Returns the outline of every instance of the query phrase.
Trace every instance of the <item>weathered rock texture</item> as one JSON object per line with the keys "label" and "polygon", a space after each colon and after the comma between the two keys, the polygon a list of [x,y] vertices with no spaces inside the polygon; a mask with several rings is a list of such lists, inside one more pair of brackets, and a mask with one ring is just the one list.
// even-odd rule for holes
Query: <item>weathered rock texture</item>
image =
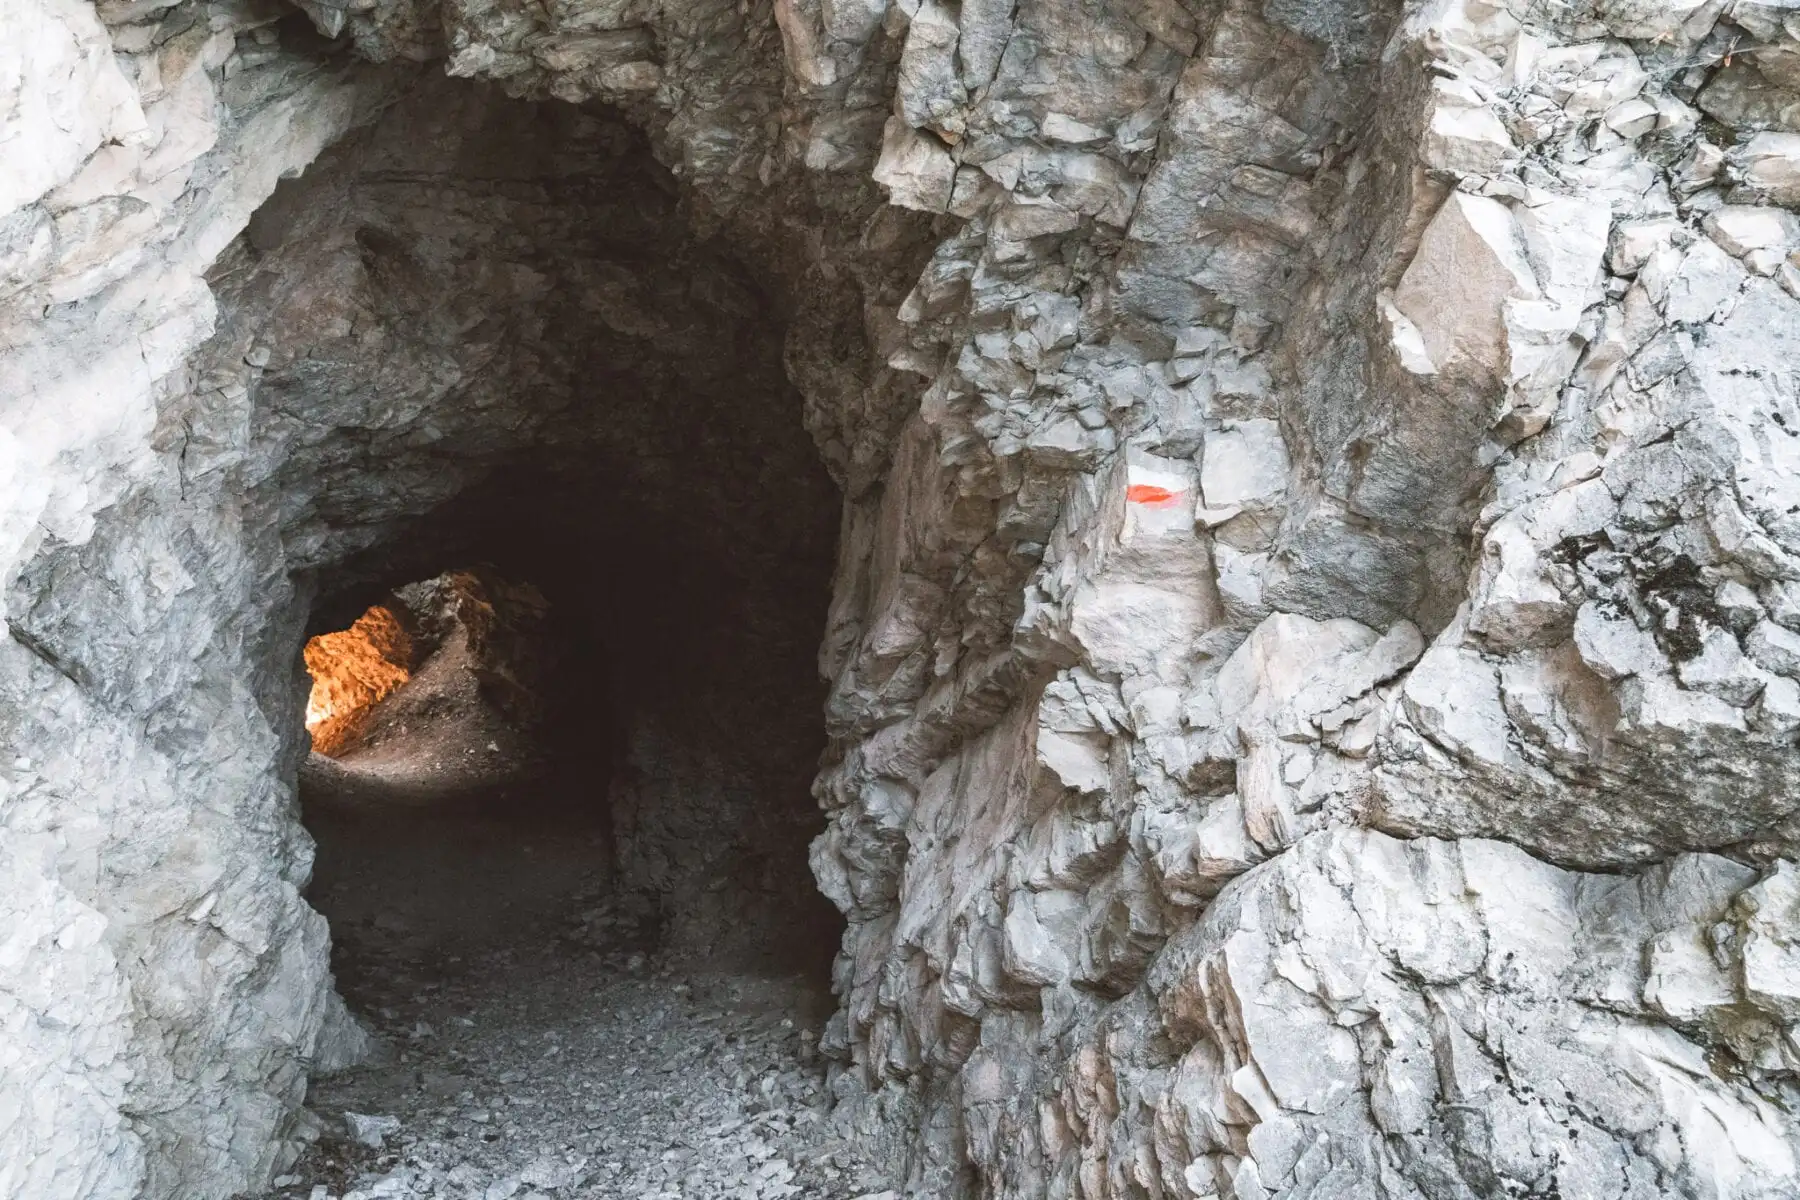
{"label": "weathered rock texture", "polygon": [[[837,568],[819,661],[830,682],[815,877],[850,921],[838,967],[840,1092],[920,1195],[1135,1197],[1787,1197],[1800,1188],[1800,876],[1800,396],[1800,21],[1777,2],[1369,5],[1358,0],[823,2],[396,0],[276,5],[10,0],[0,12],[0,341],[5,789],[0,795],[0,1190],[23,1196],[219,1196],[263,1178],[281,1154],[303,1077],[357,1051],[325,974],[325,929],[298,897],[309,855],[288,796],[299,741],[295,655],[312,591],[342,586],[429,510],[510,468],[640,507],[654,543],[721,558],[742,604],[678,609],[680,622],[736,611],[741,665],[794,636],[781,573],[821,545],[802,514],[823,485],[792,453],[800,417],[844,495]],[[641,778],[626,870],[675,893],[755,838],[690,849],[711,818],[770,804],[796,736],[767,707],[812,696],[783,674],[712,672],[703,686],[650,688],[629,724]]]}

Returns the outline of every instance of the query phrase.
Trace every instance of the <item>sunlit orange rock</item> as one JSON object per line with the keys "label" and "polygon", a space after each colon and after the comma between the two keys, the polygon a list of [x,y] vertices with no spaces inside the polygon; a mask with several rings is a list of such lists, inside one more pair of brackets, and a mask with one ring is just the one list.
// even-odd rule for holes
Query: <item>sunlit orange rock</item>
{"label": "sunlit orange rock", "polygon": [[304,649],[304,662],[313,682],[308,701],[305,722],[315,750],[328,755],[343,747],[367,710],[407,681],[412,657],[412,639],[390,609],[379,605],[370,607],[349,629],[310,638]]}

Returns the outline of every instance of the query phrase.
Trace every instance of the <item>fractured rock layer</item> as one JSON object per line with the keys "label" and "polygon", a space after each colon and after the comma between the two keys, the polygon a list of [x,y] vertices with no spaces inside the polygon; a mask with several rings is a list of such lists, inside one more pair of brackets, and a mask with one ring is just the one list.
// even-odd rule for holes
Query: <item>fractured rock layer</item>
{"label": "fractured rock layer", "polygon": [[[16,481],[0,492],[7,627],[0,665],[11,759],[0,809],[0,892],[9,898],[0,1092],[52,1098],[1,1120],[0,1185],[30,1196],[222,1195],[270,1174],[305,1075],[357,1052],[324,972],[324,927],[297,898],[309,856],[287,799],[299,743],[293,659],[311,590],[339,593],[481,491],[647,514],[652,537],[596,536],[600,555],[668,541],[726,569],[687,580],[755,636],[720,641],[754,672],[646,697],[633,716],[635,847],[621,866],[674,895],[758,838],[692,856],[692,834],[788,779],[806,739],[760,703],[814,701],[763,649],[815,634],[775,580],[830,537],[782,533],[824,486],[792,438],[801,421],[844,496],[819,664],[828,680],[815,878],[850,923],[837,966],[836,1091],[921,1196],[1789,1196],[1798,1185],[1796,855],[1800,717],[1800,408],[1800,24],[1779,4],[984,3],[402,2],[281,10],[189,0],[164,8],[18,0],[0,56],[2,387]],[[670,714],[690,697],[711,736],[684,740]],[[681,511],[698,476],[738,500]]]}

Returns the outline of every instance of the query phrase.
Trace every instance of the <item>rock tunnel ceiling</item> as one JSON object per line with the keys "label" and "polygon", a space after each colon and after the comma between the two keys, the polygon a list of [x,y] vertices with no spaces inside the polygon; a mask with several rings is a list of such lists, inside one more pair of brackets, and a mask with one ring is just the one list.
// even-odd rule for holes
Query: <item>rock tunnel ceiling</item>
{"label": "rock tunnel ceiling", "polygon": [[0,1195],[218,1197],[261,1186],[293,1156],[306,1085],[369,1049],[330,981],[328,929],[303,899],[314,851],[296,816],[307,634],[345,626],[392,585],[479,561],[538,584],[608,673],[619,745],[620,879],[683,913],[668,952],[704,945],[765,871],[708,882],[822,820],[811,876],[846,920],[826,1038],[834,1126],[885,1159],[899,1191],[926,1197],[1780,1197],[1797,1188],[1800,463],[1792,371],[1800,330],[1800,25],[1780,4],[975,3],[318,3],[14,1],[0,37],[0,545],[7,637],[1,644]]}

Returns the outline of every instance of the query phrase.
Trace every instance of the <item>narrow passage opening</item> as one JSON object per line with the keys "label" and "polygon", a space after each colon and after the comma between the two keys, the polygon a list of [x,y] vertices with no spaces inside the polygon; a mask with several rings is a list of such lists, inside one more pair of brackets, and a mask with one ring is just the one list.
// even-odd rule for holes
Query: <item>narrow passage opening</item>
{"label": "narrow passage opening", "polygon": [[318,846],[309,899],[332,923],[340,981],[353,1005],[375,1007],[357,989],[379,987],[383,962],[440,970],[530,939],[563,936],[613,890],[608,788],[617,764],[616,736],[606,708],[604,668],[575,641],[562,639],[542,590],[478,563],[394,587],[346,628],[311,636],[304,654],[310,685],[306,719],[312,747],[301,773],[303,816]]}
{"label": "narrow passage opening", "polygon": [[809,789],[824,744],[817,663],[840,507],[783,367],[784,307],[726,247],[693,234],[676,187],[633,130],[607,110],[510,100],[491,89],[425,78],[272,199],[218,277],[231,333],[258,365],[260,438],[284,443],[282,536],[313,598],[296,683],[302,818],[317,847],[306,897],[330,922],[337,987],[376,1039],[371,1061],[310,1087],[320,1137],[271,1196],[464,1196],[861,1195],[881,1182],[830,1128],[821,1041],[833,1008],[828,971],[844,927],[811,878],[806,848],[823,823]]}
{"label": "narrow passage opening", "polygon": [[[301,776],[304,820],[318,847],[309,900],[330,920],[339,990],[379,1040],[372,1062],[314,1083],[309,1103],[323,1135],[275,1195],[384,1195],[531,1195],[861,1195],[880,1190],[880,1174],[831,1133],[822,1034],[833,1007],[826,971],[840,928],[804,873],[808,821],[773,811],[799,798],[772,794],[741,811],[716,787],[691,797],[703,811],[669,818],[670,829],[709,824],[717,875],[685,877],[680,852],[655,846],[661,826],[638,810],[658,774],[701,785],[701,769],[747,770],[721,753],[699,769],[644,756],[688,753],[681,741],[635,738],[633,670],[659,666],[663,684],[710,660],[719,677],[685,676],[693,695],[674,704],[706,729],[711,688],[742,689],[745,708],[780,709],[773,678],[731,673],[703,625],[690,631],[687,650],[654,642],[695,615],[664,594],[667,621],[619,620],[644,602],[584,593],[569,553],[541,586],[522,572],[479,561],[396,586],[359,587],[321,606],[320,628],[306,642],[311,750]],[[689,598],[725,599],[719,586],[684,590]],[[466,510],[457,506],[428,528],[443,529]],[[679,789],[659,801],[680,806]]]}

